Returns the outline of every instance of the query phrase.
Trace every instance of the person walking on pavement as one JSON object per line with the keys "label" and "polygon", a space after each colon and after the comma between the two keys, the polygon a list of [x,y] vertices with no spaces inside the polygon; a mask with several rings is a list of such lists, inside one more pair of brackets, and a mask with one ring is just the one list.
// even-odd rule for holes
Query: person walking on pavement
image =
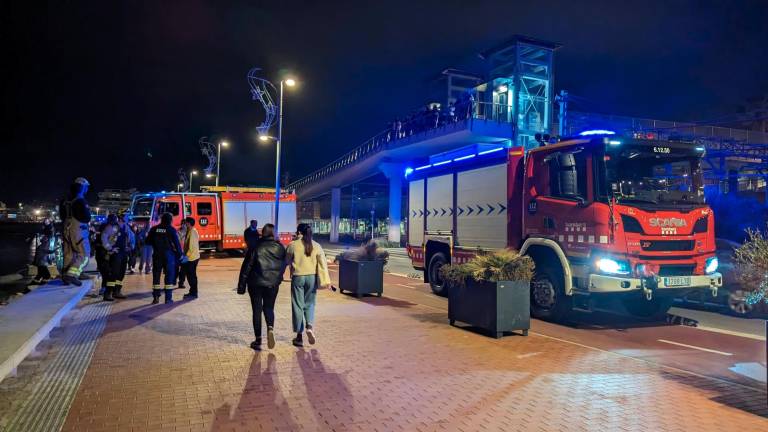
{"label": "person walking on pavement", "polygon": [[[157,304],[164,289],[166,304],[173,303],[172,295],[174,286],[174,281],[176,274],[177,264],[181,256],[182,251],[177,230],[172,226],[173,216],[169,213],[162,213],[160,224],[151,228],[147,236],[147,244],[153,248],[153,261],[152,265],[153,283],[153,300],[152,304]],[[161,285],[161,274],[164,274],[164,285]]]}
{"label": "person walking on pavement", "polygon": [[245,229],[244,234],[244,239],[248,250],[254,247],[259,240],[260,236],[258,230],[258,224],[257,220],[251,220],[248,228]]}
{"label": "person walking on pavement", "polygon": [[151,274],[152,266],[152,246],[147,243],[147,237],[149,230],[149,223],[145,223],[137,236],[137,248],[140,254],[139,267],[139,273]]}
{"label": "person walking on pavement", "polygon": [[241,268],[237,290],[238,294],[244,294],[247,288],[252,308],[252,317],[255,340],[250,344],[251,348],[257,351],[261,349],[262,335],[261,319],[262,311],[267,325],[267,343],[269,350],[275,347],[274,323],[275,319],[274,307],[279,288],[285,269],[286,250],[281,243],[275,240],[274,233],[274,225],[267,224],[263,227],[261,239],[253,247],[249,247]]}
{"label": "person walking on pavement", "polygon": [[300,347],[304,345],[302,335],[306,329],[308,342],[313,345],[316,340],[313,326],[315,309],[317,286],[325,287],[330,285],[330,281],[325,254],[321,246],[312,239],[312,228],[305,224],[298,227],[301,238],[293,241],[288,247],[286,253],[286,261],[290,267],[291,275],[291,293],[293,330],[298,335],[293,340],[293,345]]}
{"label": "person walking on pavement", "polygon": [[72,284],[76,286],[81,286],[80,276],[87,263],[90,256],[89,225],[91,218],[91,212],[85,197],[90,183],[84,178],[78,177],[71,186],[67,199],[61,201],[59,208],[59,214],[63,224],[63,271],[62,280],[65,285]]}
{"label": "person walking on pavement", "polygon": [[189,282],[190,288],[188,293],[184,294],[183,298],[198,299],[198,288],[197,267],[200,259],[199,238],[199,234],[195,226],[195,221],[193,217],[188,217],[182,222],[186,228],[184,239],[182,242],[183,255],[181,259],[181,265],[186,276]]}
{"label": "person walking on pavement", "polygon": [[112,301],[115,299],[126,299],[125,295],[121,293],[124,278],[127,269],[129,257],[135,245],[135,240],[132,230],[125,220],[125,212],[120,212],[114,220],[114,222],[107,225],[102,234],[102,244],[109,256],[109,274],[110,278],[107,283],[106,289],[103,297],[104,301]]}

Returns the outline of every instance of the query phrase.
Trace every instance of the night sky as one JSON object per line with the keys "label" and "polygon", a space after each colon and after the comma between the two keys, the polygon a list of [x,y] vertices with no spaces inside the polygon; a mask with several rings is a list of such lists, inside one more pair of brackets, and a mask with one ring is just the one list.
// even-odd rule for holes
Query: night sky
{"label": "night sky", "polygon": [[266,76],[277,81],[281,70],[293,70],[302,82],[285,102],[284,168],[295,178],[321,166],[384,128],[387,122],[426,103],[426,80],[445,67],[466,65],[479,52],[519,33],[564,44],[556,54],[556,92],[563,88],[582,98],[572,109],[673,120],[707,120],[733,113],[748,98],[768,93],[768,1],[468,1],[304,2],[102,1],[94,2],[58,0],[45,6],[43,2],[6,2],[1,13],[3,131],[0,201],[11,202],[59,198],[76,175],[90,179],[93,189],[137,187],[143,191],[174,188],[177,169],[206,166],[196,142],[201,135],[228,139],[234,147],[222,154],[222,183],[272,185],[274,173],[274,147],[255,140],[254,128],[263,119],[263,108],[251,99],[245,77],[250,66],[264,67]]}

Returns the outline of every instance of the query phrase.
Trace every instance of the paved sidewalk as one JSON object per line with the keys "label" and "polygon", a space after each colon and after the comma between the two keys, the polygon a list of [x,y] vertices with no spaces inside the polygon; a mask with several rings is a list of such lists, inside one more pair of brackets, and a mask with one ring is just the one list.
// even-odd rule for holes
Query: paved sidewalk
{"label": "paved sidewalk", "polygon": [[130,276],[127,290],[132,298],[115,304],[63,427],[64,431],[227,431],[288,430],[383,431],[492,430],[515,431],[768,431],[768,414],[764,392],[649,364],[629,358],[537,335],[507,337],[497,340],[449,326],[444,312],[388,297],[362,299],[321,290],[318,299],[318,344],[301,350],[291,347],[289,289],[284,283],[278,299],[277,349],[254,354],[247,346],[252,339],[248,298],[233,292],[240,259],[204,260],[200,265],[201,299],[151,307],[149,276]]}

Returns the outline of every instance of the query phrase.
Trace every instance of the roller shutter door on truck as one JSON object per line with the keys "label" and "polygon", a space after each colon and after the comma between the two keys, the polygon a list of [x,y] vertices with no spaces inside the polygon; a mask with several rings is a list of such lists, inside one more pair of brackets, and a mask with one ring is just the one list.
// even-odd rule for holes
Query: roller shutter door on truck
{"label": "roller shutter door on truck", "polygon": [[424,235],[424,180],[417,180],[409,183],[408,230],[408,244],[412,246],[422,246]]}
{"label": "roller shutter door on truck", "polygon": [[463,247],[498,248],[506,248],[507,240],[507,164],[501,164],[457,173],[457,243]]}
{"label": "roller shutter door on truck", "polygon": [[427,221],[427,231],[451,231],[453,223],[453,174],[447,175],[432,177],[427,179],[427,204],[425,210]]}

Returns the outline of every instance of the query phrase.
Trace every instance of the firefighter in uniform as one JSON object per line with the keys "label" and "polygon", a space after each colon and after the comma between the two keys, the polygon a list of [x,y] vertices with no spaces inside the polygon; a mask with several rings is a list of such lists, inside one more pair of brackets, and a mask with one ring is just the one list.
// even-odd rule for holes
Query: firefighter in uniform
{"label": "firefighter in uniform", "polygon": [[62,281],[66,284],[83,285],[79,278],[90,257],[89,224],[92,215],[85,197],[89,186],[88,180],[79,176],[70,187],[69,196],[60,202],[59,211],[60,217],[63,222],[63,233],[62,237],[63,253],[63,268]]}
{"label": "firefighter in uniform", "polygon": [[115,219],[110,216],[110,223],[103,231],[101,240],[102,244],[109,256],[109,277],[103,299],[106,301],[112,301],[116,298],[125,300],[126,296],[121,293],[123,282],[127,267],[129,255],[135,246],[135,238],[130,227],[126,222],[125,211],[120,211]]}
{"label": "firefighter in uniform", "polygon": [[[147,244],[153,247],[153,261],[152,265],[153,283],[153,304],[159,303],[159,299],[164,289],[165,296],[165,303],[173,303],[172,294],[175,285],[174,281],[178,264],[182,254],[182,251],[177,231],[172,225],[173,216],[169,213],[164,213],[161,217],[161,223],[151,228],[147,236]],[[161,285],[161,273],[164,273],[164,285]]]}

